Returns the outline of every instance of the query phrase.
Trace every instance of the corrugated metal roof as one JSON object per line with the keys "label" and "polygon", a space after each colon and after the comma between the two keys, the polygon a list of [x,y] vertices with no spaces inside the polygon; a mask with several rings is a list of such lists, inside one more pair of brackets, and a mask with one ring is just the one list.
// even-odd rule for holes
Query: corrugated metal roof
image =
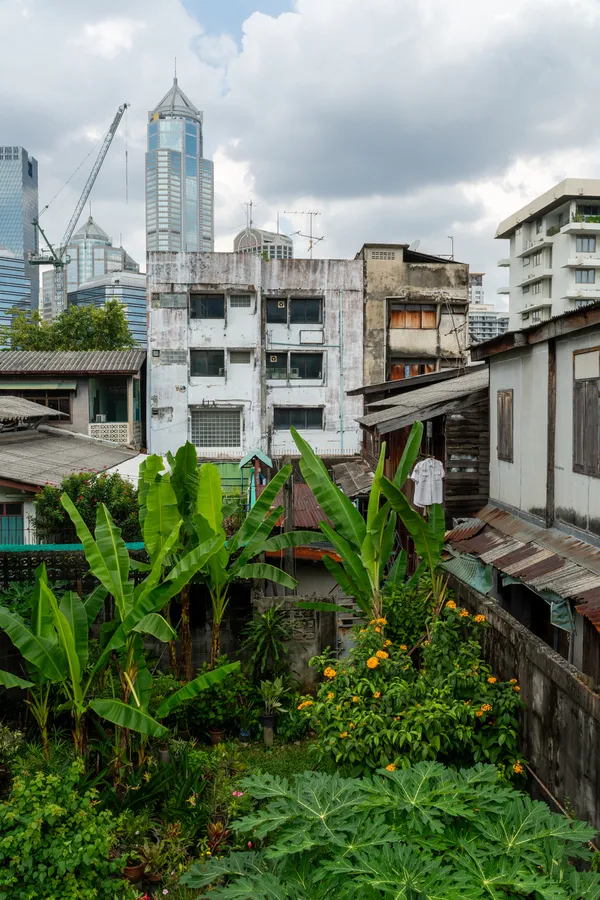
{"label": "corrugated metal roof", "polygon": [[10,396],[0,396],[0,421],[9,422],[36,419],[42,417],[58,417],[65,416],[66,414],[49,408],[43,405],[28,400],[23,398]]}
{"label": "corrugated metal roof", "polygon": [[485,526],[485,522],[478,518],[468,518],[446,534],[446,542],[451,543],[458,541],[467,539],[474,536]]}
{"label": "corrugated metal roof", "polygon": [[102,471],[113,467],[137,455],[137,452],[72,435],[34,431],[30,432],[8,434],[0,437],[0,478],[35,486],[42,486],[46,484],[59,485],[64,477],[72,473]]}
{"label": "corrugated metal roof", "polygon": [[70,374],[89,375],[106,373],[125,374],[135,374],[140,368],[146,356],[145,351],[137,350],[103,351],[0,351],[0,373],[19,375],[31,372],[37,374]]}
{"label": "corrugated metal roof", "polygon": [[361,495],[369,494],[374,480],[374,473],[365,460],[356,460],[331,466],[334,481],[341,489],[345,495],[351,498]]}
{"label": "corrugated metal roof", "polygon": [[[314,496],[313,492],[307,484],[298,482],[293,484],[293,509],[294,529],[317,530],[320,521],[329,521]],[[273,503],[271,509],[284,504],[283,491],[280,491]],[[265,486],[261,486],[258,490],[259,496]],[[283,516],[276,525],[281,526],[283,520]]]}
{"label": "corrugated metal roof", "polygon": [[546,529],[532,524],[489,504],[477,515],[482,527],[456,528],[446,536],[446,541],[458,551],[474,555],[503,572],[518,579],[538,592],[549,591],[574,602],[578,611],[589,619],[600,631],[600,549],[554,529]]}

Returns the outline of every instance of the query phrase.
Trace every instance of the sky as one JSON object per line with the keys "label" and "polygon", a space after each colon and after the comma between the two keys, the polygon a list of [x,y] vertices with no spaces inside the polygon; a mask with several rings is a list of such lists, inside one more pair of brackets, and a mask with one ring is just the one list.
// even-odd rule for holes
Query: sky
{"label": "sky", "polygon": [[[95,4],[69,0],[0,0],[0,143],[22,145],[39,161],[40,207],[52,201],[42,219],[52,240],[59,243],[93,160],[95,147],[123,100],[131,103],[93,190],[90,204],[96,221],[145,266],[144,161],[147,115],[172,84],[175,57],[180,87],[204,114],[205,155],[215,162],[215,249],[231,251],[233,237],[246,223],[246,202],[253,200],[253,220],[258,227],[275,228],[278,214],[283,231],[307,233],[307,216],[284,214],[290,210],[316,210],[315,233],[324,237],[315,250],[315,256],[352,258],[364,242],[415,242],[427,253],[450,253],[452,234],[456,258],[485,274],[487,300],[502,305],[496,291],[507,277],[496,261],[507,254],[506,243],[493,240],[498,222],[565,177],[600,177],[600,120],[596,115],[596,61],[600,30],[600,0],[209,0],[105,0]],[[307,256],[307,240],[295,237],[296,256]]]}

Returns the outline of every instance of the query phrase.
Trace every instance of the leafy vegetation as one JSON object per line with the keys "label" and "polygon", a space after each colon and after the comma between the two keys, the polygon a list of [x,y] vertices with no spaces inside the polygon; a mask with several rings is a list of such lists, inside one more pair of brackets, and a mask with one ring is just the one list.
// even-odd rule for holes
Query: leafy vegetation
{"label": "leafy vegetation", "polygon": [[266,677],[271,678],[280,674],[286,669],[288,654],[287,644],[292,638],[291,628],[286,622],[284,611],[277,604],[260,613],[255,613],[252,620],[245,628],[243,632],[244,638],[241,648],[249,654],[248,662],[253,678]]}
{"label": "leafy vegetation", "polygon": [[496,767],[481,765],[459,772],[435,762],[423,762],[405,770],[381,769],[376,775],[359,780],[342,778],[339,774],[304,773],[291,780],[265,775],[248,777],[241,783],[244,790],[264,805],[233,824],[234,832],[250,839],[252,850],[193,865],[181,882],[195,888],[213,887],[211,898],[293,898],[297,900],[324,900],[362,897],[401,900],[476,900],[496,897],[599,898],[600,878],[594,874],[581,874],[570,864],[570,860],[590,858],[584,844],[596,834],[592,828],[551,813],[545,804],[533,801],[500,782]]}
{"label": "leafy vegetation", "polygon": [[107,301],[102,307],[96,308],[92,306],[70,306],[51,322],[44,321],[37,310],[33,311],[14,310],[9,324],[0,326],[0,345],[12,350],[34,351],[83,350],[120,350],[135,347],[134,338],[130,334],[123,304],[115,298]]}

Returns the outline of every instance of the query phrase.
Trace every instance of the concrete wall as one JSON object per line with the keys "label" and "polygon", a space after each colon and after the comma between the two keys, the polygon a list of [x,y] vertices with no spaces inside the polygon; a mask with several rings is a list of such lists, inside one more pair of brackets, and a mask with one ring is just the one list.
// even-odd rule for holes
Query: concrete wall
{"label": "concrete wall", "polygon": [[[189,410],[208,404],[242,411],[242,437],[240,447],[199,447],[202,457],[238,459],[255,446],[274,456],[297,452],[289,432],[273,429],[273,406],[312,406],[324,408],[324,428],[303,432],[317,452],[324,455],[356,454],[360,448],[360,429],[355,419],[362,414],[362,397],[347,397],[344,392],[362,385],[362,265],[359,261],[331,260],[265,260],[260,257],[228,253],[194,254],[152,253],[148,257],[150,322],[149,335],[149,444],[151,452],[164,454],[168,450],[175,451],[189,436]],[[324,353],[323,378],[315,381],[266,379],[266,354],[287,351],[315,350]],[[282,297],[322,297],[323,324],[274,324],[265,322],[265,298]],[[202,320],[189,318],[188,303],[189,292],[213,292],[226,294],[225,320]],[[200,377],[190,375],[190,350],[204,348],[225,349],[225,367],[222,377]],[[249,293],[252,299],[250,308],[231,307],[230,294]],[[249,364],[232,364],[230,351],[248,349],[252,354]],[[177,294],[182,305],[166,307],[165,294]]]}
{"label": "concrete wall", "polygon": [[[600,757],[597,750],[600,739],[600,697],[584,684],[578,671],[494,602],[451,577],[451,586],[456,592],[458,601],[471,611],[484,614],[491,626],[485,633],[483,649],[485,657],[499,679],[517,678],[526,707],[521,716],[521,737],[523,754],[536,774],[564,806],[566,800],[573,806],[578,817],[600,829]],[[547,797],[533,780],[530,786],[535,797],[548,801]]]}
{"label": "concrete wall", "polygon": [[[372,384],[384,381],[389,377],[389,370],[392,357],[431,357],[437,368],[442,367],[441,356],[464,358],[467,337],[468,265],[450,262],[410,262],[410,252],[400,245],[369,245],[362,248],[358,256],[363,261],[365,288],[363,384]],[[389,300],[393,299],[435,304],[439,307],[436,329],[389,329]]]}

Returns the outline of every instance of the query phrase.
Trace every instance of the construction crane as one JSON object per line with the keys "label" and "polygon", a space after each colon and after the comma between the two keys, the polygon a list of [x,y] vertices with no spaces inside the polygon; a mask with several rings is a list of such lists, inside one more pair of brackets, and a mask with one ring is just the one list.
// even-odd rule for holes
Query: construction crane
{"label": "construction crane", "polygon": [[67,248],[80,217],[125,111],[129,107],[129,103],[123,103],[119,108],[104,138],[99,152],[62,239],[61,245],[57,249],[52,245],[39,223],[39,218],[34,219],[33,223],[47,246],[50,254],[30,255],[29,262],[34,265],[52,265],[54,269],[54,302],[53,315],[62,312],[66,307],[65,267],[70,261],[67,252]]}

